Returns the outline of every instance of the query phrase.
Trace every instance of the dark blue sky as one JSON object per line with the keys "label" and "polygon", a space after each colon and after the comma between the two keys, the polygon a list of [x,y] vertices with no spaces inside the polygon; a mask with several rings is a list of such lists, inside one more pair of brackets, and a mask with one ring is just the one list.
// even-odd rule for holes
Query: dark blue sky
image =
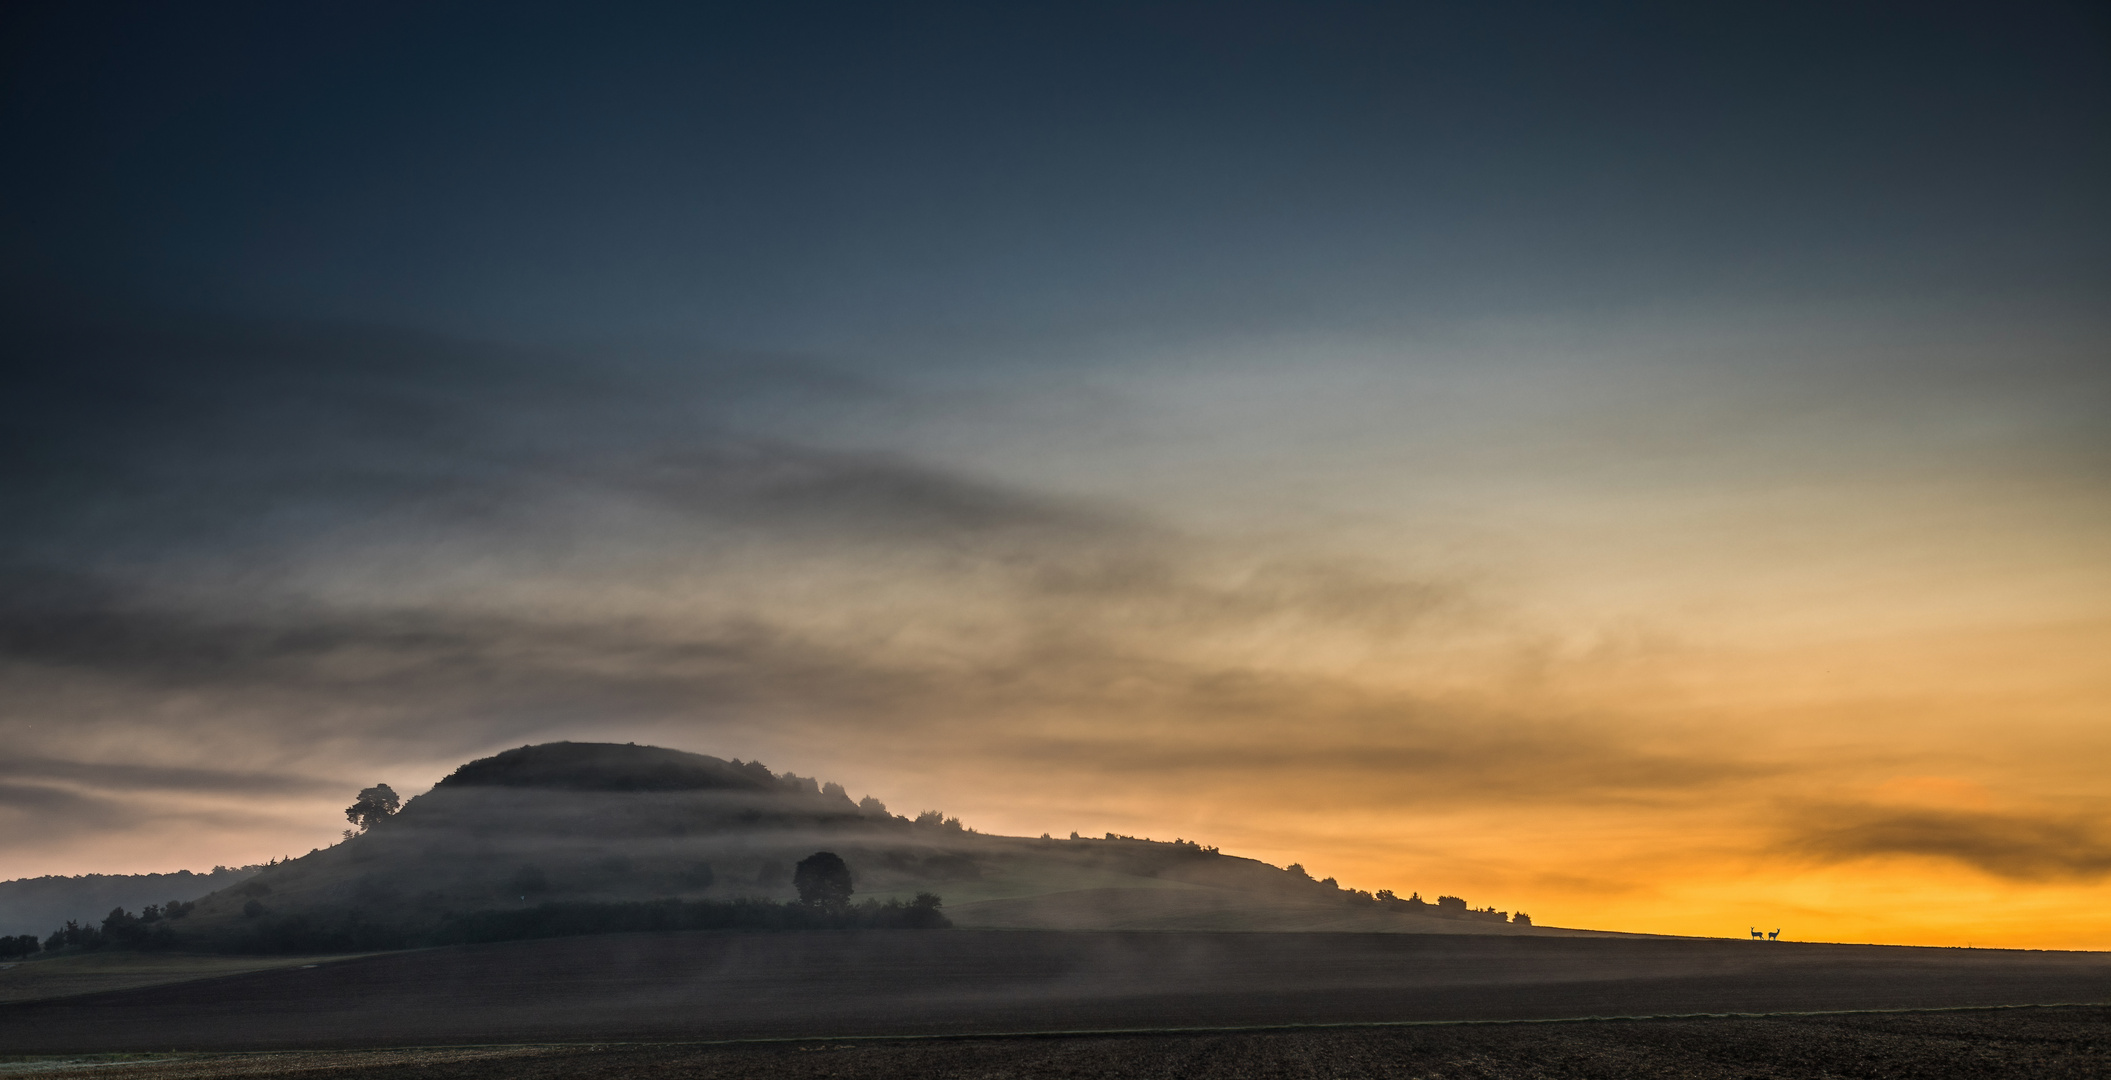
{"label": "dark blue sky", "polygon": [[9,16],[5,268],[14,280],[155,305],[407,324],[513,339],[662,337],[723,344],[935,348],[951,334],[1030,337],[1118,328],[1376,326],[1516,312],[1809,297],[2090,303],[2106,277],[2111,51],[2099,5],[1787,5],[1733,12],[1682,5],[462,5],[17,5]]}

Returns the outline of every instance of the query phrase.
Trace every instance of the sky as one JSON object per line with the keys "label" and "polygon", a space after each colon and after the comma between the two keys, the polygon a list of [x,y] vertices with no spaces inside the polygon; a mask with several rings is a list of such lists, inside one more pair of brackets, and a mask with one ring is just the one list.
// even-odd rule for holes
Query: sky
{"label": "sky", "polygon": [[2111,22],[2100,5],[966,4],[362,4],[8,5],[0,41],[0,349],[0,877],[202,869],[300,853],[335,840],[352,793],[378,781],[413,795],[470,758],[553,739],[649,742],[821,776],[908,813],[937,807],[987,832],[1185,837],[1364,888],[1456,894],[1559,925],[1740,937],[1753,924],[1799,939],[2111,949],[2111,94]]}

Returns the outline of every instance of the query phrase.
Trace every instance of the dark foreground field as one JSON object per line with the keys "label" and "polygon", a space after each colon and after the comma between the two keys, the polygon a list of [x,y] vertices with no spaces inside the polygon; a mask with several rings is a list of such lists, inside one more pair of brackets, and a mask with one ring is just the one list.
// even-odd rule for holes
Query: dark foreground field
{"label": "dark foreground field", "polygon": [[2111,1002],[2111,955],[1692,940],[1369,935],[879,931],[834,933],[613,935],[415,951],[150,988],[0,1005],[0,1053],[335,1048],[484,1043],[652,1041],[1083,1031],[1419,1021],[1515,1020]]}
{"label": "dark foreground field", "polygon": [[1503,1078],[1507,1080],[1686,1080],[1842,1077],[1947,1080],[2099,1078],[2111,1073],[2111,1008],[2063,1007],[1925,1013],[1440,1025],[1149,1035],[785,1042],[766,1044],[661,1044],[481,1047],[184,1056],[134,1062],[29,1060],[0,1064],[0,1075],[94,1076],[102,1080],[205,1080],[222,1077],[352,1080],[413,1075],[431,1080],[629,1080],[648,1077],[705,1080],[828,1080],[1038,1078],[1154,1080],[1182,1078]]}

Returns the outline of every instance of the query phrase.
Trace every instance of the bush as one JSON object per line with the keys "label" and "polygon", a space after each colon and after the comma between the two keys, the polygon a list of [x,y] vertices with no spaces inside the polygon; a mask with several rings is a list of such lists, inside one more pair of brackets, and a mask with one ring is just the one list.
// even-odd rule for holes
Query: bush
{"label": "bush", "polygon": [[899,927],[907,929],[950,929],[951,923],[939,910],[942,904],[941,897],[927,892],[919,892],[902,911]]}
{"label": "bush", "polygon": [[847,906],[853,893],[853,885],[851,873],[845,861],[834,852],[817,852],[797,863],[793,880],[803,905],[833,911]]}
{"label": "bush", "polygon": [[96,949],[102,947],[104,939],[100,929],[93,925],[81,926],[73,920],[68,920],[63,926],[55,931],[43,944],[44,951],[54,951],[65,948]]}
{"label": "bush", "polygon": [[157,909],[150,907],[145,910],[152,918],[131,915],[122,908],[113,909],[103,921],[101,929],[105,943],[116,947],[146,950],[162,949],[174,945],[175,939],[173,931],[165,925],[158,925],[160,917]]}

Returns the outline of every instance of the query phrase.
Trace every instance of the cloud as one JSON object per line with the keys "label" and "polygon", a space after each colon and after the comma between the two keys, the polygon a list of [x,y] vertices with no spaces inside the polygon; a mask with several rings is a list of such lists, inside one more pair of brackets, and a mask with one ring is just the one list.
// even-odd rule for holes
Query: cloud
{"label": "cloud", "polygon": [[0,823],[10,839],[0,847],[0,855],[46,847],[57,841],[84,836],[104,838],[119,836],[142,825],[141,817],[121,799],[104,794],[92,794],[51,785],[0,781]]}
{"label": "cloud", "polygon": [[1994,876],[2018,881],[2093,880],[2111,873],[2111,838],[2098,815],[2037,815],[1956,810],[1834,805],[1807,809],[1780,847],[1789,853],[1830,862],[1901,856],[1941,859],[1962,863]]}
{"label": "cloud", "polygon": [[891,394],[880,382],[730,356],[585,365],[572,358],[352,329],[155,325],[140,331],[34,338],[57,355],[83,341],[84,365],[50,376],[13,467],[37,483],[0,539],[0,684],[25,777],[98,790],[244,791],[290,803],[387,761],[442,761],[529,739],[623,727],[710,752],[731,737],[910,768],[1035,760],[1056,774],[1260,791],[1279,804],[1438,808],[1693,800],[1777,773],[1769,764],[1644,745],[1598,720],[1427,689],[1416,673],[1459,669],[1467,651],[1526,647],[1470,582],[1400,572],[1311,549],[1283,550],[1191,535],[1137,507],[1042,490],[888,451],[802,441],[795,426],[756,422],[787,402]]}
{"label": "cloud", "polygon": [[1130,508],[1041,492],[879,451],[827,448],[741,433],[741,417],[774,399],[886,395],[880,384],[813,365],[728,356],[584,366],[579,358],[361,329],[110,318],[106,327],[33,320],[16,350],[53,359],[10,408],[25,424],[8,466],[30,482],[0,536],[0,661],[148,690],[270,697],[288,732],[335,723],[352,711],[375,733],[503,714],[617,716],[795,701],[803,710],[917,708],[1037,685],[1050,702],[1128,678],[1155,664],[1183,671],[1210,647],[1249,648],[1293,632],[1313,641],[1396,637],[1464,604],[1454,583],[1402,580],[1342,560],[1229,552],[1180,534]]}
{"label": "cloud", "polygon": [[[1675,800],[1772,775],[1777,766],[1645,749],[1579,721],[1431,697],[1347,674],[1231,662],[1193,643],[1279,618],[1324,620],[1337,603],[1323,593],[1308,612],[1298,591],[1273,581],[1249,596],[1246,581],[1218,588],[1168,575],[1145,588],[1064,589],[1049,609],[1031,588],[999,610],[1006,632],[944,652],[899,648],[885,627],[801,628],[793,612],[763,608],[698,613],[672,622],[618,608],[496,613],[435,605],[366,609],[311,604],[228,611],[161,607],[89,581],[69,591],[47,583],[38,606],[0,606],[0,660],[85,681],[119,703],[99,717],[73,712],[67,731],[132,729],[134,705],[180,697],[211,705],[175,723],[195,744],[243,743],[268,762],[356,744],[365,755],[445,753],[582,725],[645,723],[684,729],[705,740],[714,727],[799,726],[837,746],[865,741],[938,748],[953,758],[1026,757],[1053,769],[1128,776],[1142,784],[1259,786],[1290,802],[1414,806]],[[239,786],[245,777],[211,770],[62,765],[44,773],[118,785]],[[288,779],[280,790],[298,793],[308,782]]]}
{"label": "cloud", "polygon": [[672,355],[617,357],[497,345],[359,326],[254,322],[99,309],[50,313],[9,310],[10,336],[0,347],[12,375],[0,411],[9,438],[0,447],[1,548],[45,561],[159,558],[238,543],[252,553],[394,511],[449,521],[490,521],[494,511],[541,487],[636,464],[674,444],[736,439],[742,418],[764,423],[804,407],[877,395],[877,383],[800,358],[698,349]]}
{"label": "cloud", "polygon": [[1309,679],[1249,679],[1239,691],[1202,687],[1184,700],[1164,700],[1131,715],[1158,717],[1183,714],[1188,722],[1173,728],[1111,724],[1029,740],[1015,750],[1045,764],[1123,778],[1122,782],[1147,786],[1249,788],[1278,803],[1308,806],[1438,810],[1504,805],[1667,805],[1719,797],[1794,770],[1782,763],[1645,747],[1630,736],[1585,723],[1397,692],[1387,694]]}
{"label": "cloud", "polygon": [[252,795],[302,794],[334,790],[338,785],[327,780],[269,772],[192,768],[157,765],[95,763],[40,757],[13,757],[0,761],[0,782],[23,779],[41,785],[39,791],[56,793],[59,789],[48,786],[58,782],[72,788],[120,792],[161,791],[247,796]]}
{"label": "cloud", "polygon": [[[777,527],[823,528],[849,541],[872,535],[890,541],[986,542],[1003,536],[1030,533],[1045,537],[1070,539],[1139,531],[1140,523],[1102,507],[1040,495],[920,464],[890,454],[829,451],[779,442],[729,440],[652,459],[633,475],[609,475],[607,484],[643,492],[670,509],[703,515],[757,519]],[[848,537],[839,531],[847,525],[859,531]]]}
{"label": "cloud", "polygon": [[109,801],[60,788],[39,784],[0,783],[0,808],[13,811],[29,812],[77,822],[84,819],[92,819],[99,824],[107,824],[117,816]]}

